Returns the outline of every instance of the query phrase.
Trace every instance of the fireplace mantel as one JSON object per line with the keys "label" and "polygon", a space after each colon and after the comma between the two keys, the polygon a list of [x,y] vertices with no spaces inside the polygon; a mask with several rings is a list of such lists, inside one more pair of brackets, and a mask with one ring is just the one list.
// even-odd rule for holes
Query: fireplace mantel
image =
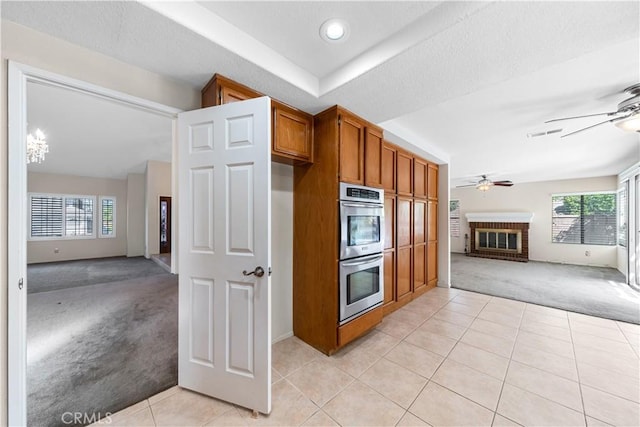
{"label": "fireplace mantel", "polygon": [[484,212],[480,213],[466,213],[467,222],[474,222],[491,223],[495,222],[506,223],[531,223],[535,213],[523,212]]}

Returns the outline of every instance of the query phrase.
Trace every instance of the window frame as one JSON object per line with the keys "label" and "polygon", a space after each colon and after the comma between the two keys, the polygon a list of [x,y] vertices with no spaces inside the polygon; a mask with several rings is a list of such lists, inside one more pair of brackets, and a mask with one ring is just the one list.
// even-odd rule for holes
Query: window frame
{"label": "window frame", "polygon": [[[98,238],[117,238],[117,198],[114,196],[99,196],[99,229]],[[111,200],[113,204],[112,213],[112,229],[113,229],[111,234],[103,234],[103,229],[102,225],[103,219],[103,200]]]}
{"label": "window frame", "polygon": [[[28,194],[27,227],[28,225],[27,241],[49,241],[72,240],[86,240],[95,239],[97,235],[96,225],[96,205],[97,197],[94,195],[68,194],[55,193],[29,192]],[[32,236],[32,201],[34,197],[53,198],[62,198],[62,236]],[[92,220],[93,226],[91,235],[66,235],[66,202],[67,198],[72,199],[84,198],[85,199],[91,199],[93,203]]]}
{"label": "window frame", "polygon": [[[613,247],[617,246],[618,236],[618,190],[607,190],[603,191],[588,191],[582,192],[560,193],[551,193],[551,244],[583,245],[594,246],[604,246]],[[613,195],[615,204],[615,214],[616,223],[614,237],[615,242],[613,244],[599,243],[584,243],[584,236],[581,231],[580,242],[566,242],[556,241],[554,238],[554,219],[556,218],[553,207],[553,199],[557,197],[576,196],[591,196],[594,195]],[[582,222],[582,211],[580,217]]]}

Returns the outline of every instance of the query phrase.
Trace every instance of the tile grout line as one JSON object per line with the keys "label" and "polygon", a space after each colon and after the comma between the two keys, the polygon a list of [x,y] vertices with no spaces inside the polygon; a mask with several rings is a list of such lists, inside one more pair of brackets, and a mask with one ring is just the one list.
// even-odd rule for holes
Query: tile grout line
{"label": "tile grout line", "polygon": [[[498,411],[504,390],[504,387],[507,382],[507,379],[509,372],[515,347],[517,344],[517,340],[520,333],[520,328],[522,321],[524,317],[524,313],[526,310],[526,302],[525,307],[519,323],[517,329],[516,335],[510,355],[508,359],[507,367],[498,398],[495,411],[494,412],[494,416],[492,422],[492,426],[495,421],[496,415],[498,415]],[[518,420],[516,423],[522,425]],[[499,415],[504,416],[502,414]],[[509,419],[511,418],[505,417]]]}

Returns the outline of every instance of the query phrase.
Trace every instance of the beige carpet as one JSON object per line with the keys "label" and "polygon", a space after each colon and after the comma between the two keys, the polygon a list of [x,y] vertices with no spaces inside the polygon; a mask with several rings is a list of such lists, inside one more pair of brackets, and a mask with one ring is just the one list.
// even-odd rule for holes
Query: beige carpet
{"label": "beige carpet", "polygon": [[625,283],[625,277],[615,269],[610,268],[570,265],[530,261],[526,263],[470,257],[459,254],[451,254],[451,279],[452,287],[516,300],[631,323],[640,324],[640,294]]}

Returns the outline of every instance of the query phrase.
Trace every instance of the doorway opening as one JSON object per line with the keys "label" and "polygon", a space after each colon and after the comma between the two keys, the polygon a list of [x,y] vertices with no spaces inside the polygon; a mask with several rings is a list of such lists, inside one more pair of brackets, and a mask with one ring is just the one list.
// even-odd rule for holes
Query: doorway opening
{"label": "doorway opening", "polygon": [[[102,101],[104,107],[129,109],[124,115],[128,117],[142,113],[159,117],[168,123],[166,135],[167,152],[171,155],[175,143],[171,127],[179,110],[10,61],[8,69],[9,90],[8,105],[9,129],[9,198],[10,202],[8,244],[13,248],[8,257],[8,280],[19,285],[8,287],[8,380],[10,392],[8,396],[8,421],[10,425],[27,425],[27,396],[31,399],[33,388],[28,386],[28,361],[49,360],[60,355],[62,350],[77,341],[80,332],[101,326],[102,305],[84,320],[70,316],[70,325],[61,325],[54,321],[48,324],[57,326],[49,333],[38,334],[43,340],[33,345],[26,331],[38,331],[27,324],[37,306],[31,304],[35,299],[45,299],[59,290],[38,292],[36,287],[30,290],[27,266],[78,260],[91,263],[87,258],[98,258],[111,263],[120,261],[109,259],[115,255],[128,255],[127,236],[130,231],[128,225],[127,175],[116,177],[97,176],[98,170],[106,173],[108,160],[121,159],[121,149],[114,147],[111,140],[90,149],[89,155],[77,146],[66,145],[71,137],[62,130],[50,131],[50,149],[44,162],[27,166],[26,149],[27,133],[32,131],[31,126],[54,128],[53,121],[43,123],[54,115],[47,107],[65,105],[76,111],[66,115],[75,122],[66,127],[79,135],[91,134],[80,129],[91,125],[80,118],[82,110],[96,112],[101,110],[79,106],[74,102],[44,102],[37,104],[30,98],[33,93],[58,91],[62,96],[86,98],[90,102]],[[63,291],[76,296],[68,300],[50,301],[49,305],[55,311],[69,304],[77,295],[101,285],[72,286],[77,276],[53,285]],[[35,215],[56,217],[60,226],[34,229],[30,225]],[[72,390],[78,386],[77,369],[87,358],[73,364],[73,370],[63,369],[56,374],[64,381],[73,381]],[[33,210],[33,201],[54,201],[48,211]],[[95,346],[85,346],[84,350],[98,352],[105,347],[100,339]],[[104,118],[115,119],[114,114],[104,113],[101,125],[94,128],[105,130]],[[107,179],[111,183],[119,180],[125,182],[112,187],[102,185]],[[139,260],[144,261],[144,242],[140,242]],[[144,223],[136,228],[139,236],[144,236]],[[108,290],[107,295],[112,298],[122,294]],[[122,268],[108,268],[116,276]],[[86,377],[87,383],[95,387],[99,384]],[[46,424],[66,423],[60,418]],[[95,154],[95,150],[109,148],[112,150]],[[145,185],[141,174],[135,182]],[[177,293],[177,283],[168,287]],[[49,114],[39,114],[38,109],[48,110]],[[126,133],[134,140],[138,140],[133,132]],[[52,144],[56,138],[61,142],[56,147]],[[46,277],[47,285],[51,285],[52,277]],[[31,370],[39,375],[47,370]],[[63,274],[69,274],[69,268],[62,268]],[[62,393],[48,396],[53,400]],[[72,159],[75,165],[64,164]],[[60,186],[75,186],[65,190]],[[172,303],[177,308],[177,296]],[[135,260],[122,256],[124,261]],[[32,188],[37,184],[43,188]]]}

